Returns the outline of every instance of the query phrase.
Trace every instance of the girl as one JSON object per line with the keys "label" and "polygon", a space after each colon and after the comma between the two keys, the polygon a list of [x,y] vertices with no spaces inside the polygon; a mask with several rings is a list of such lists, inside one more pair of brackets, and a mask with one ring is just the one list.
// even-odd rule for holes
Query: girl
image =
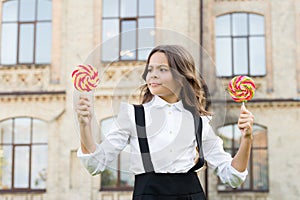
{"label": "girl", "polygon": [[133,196],[133,200],[206,200],[205,196],[195,171],[202,167],[205,159],[209,167],[213,169],[223,182],[237,188],[245,179],[247,174],[247,166],[250,153],[252,138],[253,115],[243,105],[238,121],[238,126],[242,133],[240,149],[233,159],[228,153],[224,152],[221,139],[215,135],[209,123],[209,113],[205,108],[206,101],[203,87],[197,79],[196,69],[192,57],[183,47],[175,45],[163,45],[153,49],[149,55],[143,77],[146,82],[141,91],[143,105],[132,105],[121,103],[120,110],[114,126],[101,144],[96,144],[93,139],[91,131],[91,102],[86,98],[81,97],[76,110],[78,114],[80,124],[81,146],[78,151],[78,157],[92,175],[100,174],[110,162],[124,149],[128,143],[131,147],[131,169],[135,175],[135,182]]}

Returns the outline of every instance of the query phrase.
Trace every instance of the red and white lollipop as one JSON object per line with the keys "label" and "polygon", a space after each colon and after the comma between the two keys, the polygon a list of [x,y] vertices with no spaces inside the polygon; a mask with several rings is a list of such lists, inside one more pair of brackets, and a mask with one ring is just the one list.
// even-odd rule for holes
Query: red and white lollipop
{"label": "red and white lollipop", "polygon": [[76,89],[81,92],[89,92],[97,87],[100,81],[97,69],[90,65],[78,65],[74,70],[72,73],[72,79],[75,89]]}

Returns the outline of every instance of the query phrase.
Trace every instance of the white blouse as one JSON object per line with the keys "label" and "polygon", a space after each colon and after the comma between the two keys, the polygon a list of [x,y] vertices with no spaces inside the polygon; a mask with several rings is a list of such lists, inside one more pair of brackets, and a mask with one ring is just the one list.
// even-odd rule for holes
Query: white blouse
{"label": "white blouse", "polygon": [[[192,114],[183,107],[182,101],[171,104],[158,97],[157,95],[149,102],[144,104],[146,129],[147,136],[151,158],[155,172],[160,173],[184,173],[193,167],[195,163],[197,141],[196,143],[194,121]],[[114,122],[112,127],[101,144],[97,144],[96,151],[90,154],[83,154],[81,148],[78,149],[77,155],[87,170],[93,175],[101,173],[117,156],[128,144],[130,147],[130,170],[135,174],[145,173],[142,161],[137,135],[135,122],[134,109],[133,105],[126,103],[121,103],[120,110],[118,116]],[[202,117],[203,124],[202,137],[202,145],[204,157],[207,162],[209,167],[213,169],[220,178],[223,183],[226,183],[233,187],[239,186],[245,179],[248,173],[246,169],[244,172],[239,172],[231,166],[232,158],[230,154],[225,152],[223,148],[223,142],[214,132],[209,123],[210,119],[207,117]]]}

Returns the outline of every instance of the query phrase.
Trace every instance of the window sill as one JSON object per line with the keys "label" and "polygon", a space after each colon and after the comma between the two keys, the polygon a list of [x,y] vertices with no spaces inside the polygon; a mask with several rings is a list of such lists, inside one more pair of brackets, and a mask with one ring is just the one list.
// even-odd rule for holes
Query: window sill
{"label": "window sill", "polygon": [[46,193],[46,189],[14,189],[12,190],[0,190],[0,194],[10,194],[15,193],[13,194],[18,193],[24,193],[37,194]]}
{"label": "window sill", "polygon": [[249,193],[253,193],[268,194],[269,192],[269,190],[256,190],[246,189],[248,190],[244,189],[245,190],[237,189],[231,189],[233,190],[222,191],[218,191],[219,194],[230,194],[228,193],[233,194],[234,192],[234,194]]}
{"label": "window sill", "polygon": [[98,191],[103,192],[131,192],[133,191],[133,187],[129,187],[129,186],[127,187],[108,187],[102,188]]}

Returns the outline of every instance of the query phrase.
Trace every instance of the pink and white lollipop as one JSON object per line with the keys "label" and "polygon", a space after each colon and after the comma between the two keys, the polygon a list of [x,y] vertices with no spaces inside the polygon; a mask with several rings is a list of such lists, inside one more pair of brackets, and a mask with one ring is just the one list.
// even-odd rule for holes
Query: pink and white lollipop
{"label": "pink and white lollipop", "polygon": [[72,73],[72,79],[75,89],[76,89],[81,92],[85,92],[84,91],[88,92],[96,88],[99,83],[100,80],[99,77],[97,70],[93,66],[89,65],[78,65],[74,70]]}

